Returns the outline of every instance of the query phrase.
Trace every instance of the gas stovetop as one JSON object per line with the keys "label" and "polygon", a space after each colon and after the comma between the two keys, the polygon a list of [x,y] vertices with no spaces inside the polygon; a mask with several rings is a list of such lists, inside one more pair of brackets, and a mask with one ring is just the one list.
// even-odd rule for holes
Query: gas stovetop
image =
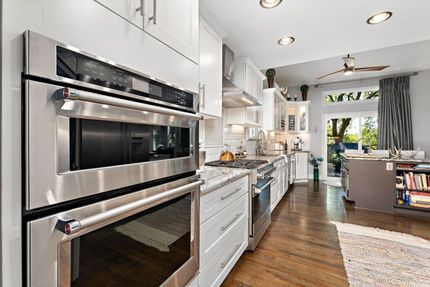
{"label": "gas stovetop", "polygon": [[209,166],[222,167],[235,168],[252,169],[256,169],[260,166],[268,163],[268,161],[264,160],[255,160],[237,159],[239,160],[229,161],[216,161],[205,163],[205,165]]}

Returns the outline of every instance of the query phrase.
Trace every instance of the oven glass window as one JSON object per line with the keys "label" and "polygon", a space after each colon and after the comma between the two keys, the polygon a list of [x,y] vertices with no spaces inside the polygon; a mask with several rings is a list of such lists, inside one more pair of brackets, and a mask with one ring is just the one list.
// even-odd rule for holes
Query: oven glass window
{"label": "oven glass window", "polygon": [[76,170],[105,167],[119,165],[185,157],[190,156],[191,149],[190,148],[191,139],[190,128],[134,124],[130,123],[124,123],[83,119],[70,119],[70,170]]}
{"label": "oven glass window", "polygon": [[71,243],[71,287],[84,287],[107,286],[126,287],[159,286],[190,258],[191,250],[190,238],[191,222],[191,195],[185,195],[149,210],[87,234],[75,239]]}

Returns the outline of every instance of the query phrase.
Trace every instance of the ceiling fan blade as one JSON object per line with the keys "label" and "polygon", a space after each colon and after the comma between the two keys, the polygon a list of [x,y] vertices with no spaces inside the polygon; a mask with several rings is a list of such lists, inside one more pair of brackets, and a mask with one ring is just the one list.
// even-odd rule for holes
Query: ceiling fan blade
{"label": "ceiling fan blade", "polygon": [[391,66],[389,66],[389,65],[387,66],[377,66],[367,67],[355,68],[355,71],[359,71],[363,72],[370,71],[381,71]]}
{"label": "ceiling fan blade", "polygon": [[330,76],[344,71],[343,67],[342,69],[335,72],[324,75],[318,78],[317,79],[317,80]]}

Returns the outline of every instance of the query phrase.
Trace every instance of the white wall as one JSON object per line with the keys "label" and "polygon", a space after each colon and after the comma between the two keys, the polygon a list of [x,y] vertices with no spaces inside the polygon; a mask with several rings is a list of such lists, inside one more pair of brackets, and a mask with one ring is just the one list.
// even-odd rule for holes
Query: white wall
{"label": "white wall", "polygon": [[423,150],[426,151],[427,157],[430,157],[430,125],[429,127],[430,119],[430,70],[420,72],[417,76],[411,77],[410,83],[411,101],[412,119],[413,127],[414,147],[415,149],[419,147]]}
{"label": "white wall", "polygon": [[2,192],[1,196],[2,244],[2,286],[12,287],[21,286],[21,168],[21,73],[23,69],[23,44],[22,35],[25,30],[29,29],[86,51],[103,57],[155,77],[193,91],[197,91],[199,76],[198,66],[152,37],[146,34],[135,26],[129,24],[93,0],[2,0],[2,27],[2,80],[1,95],[2,99],[1,112],[1,169]]}

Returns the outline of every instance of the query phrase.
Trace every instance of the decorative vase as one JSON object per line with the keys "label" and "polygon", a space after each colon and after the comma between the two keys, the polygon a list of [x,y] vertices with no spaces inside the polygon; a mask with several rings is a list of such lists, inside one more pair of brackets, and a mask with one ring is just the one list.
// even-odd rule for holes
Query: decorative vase
{"label": "decorative vase", "polygon": [[313,175],[314,181],[319,181],[319,167],[314,167],[313,171]]}
{"label": "decorative vase", "polygon": [[302,99],[303,101],[307,101],[307,94],[309,87],[308,85],[302,85],[300,88],[300,89],[302,93]]}
{"label": "decorative vase", "polygon": [[273,88],[274,86],[274,78],[270,77],[271,78],[267,78],[268,84],[268,88]]}

